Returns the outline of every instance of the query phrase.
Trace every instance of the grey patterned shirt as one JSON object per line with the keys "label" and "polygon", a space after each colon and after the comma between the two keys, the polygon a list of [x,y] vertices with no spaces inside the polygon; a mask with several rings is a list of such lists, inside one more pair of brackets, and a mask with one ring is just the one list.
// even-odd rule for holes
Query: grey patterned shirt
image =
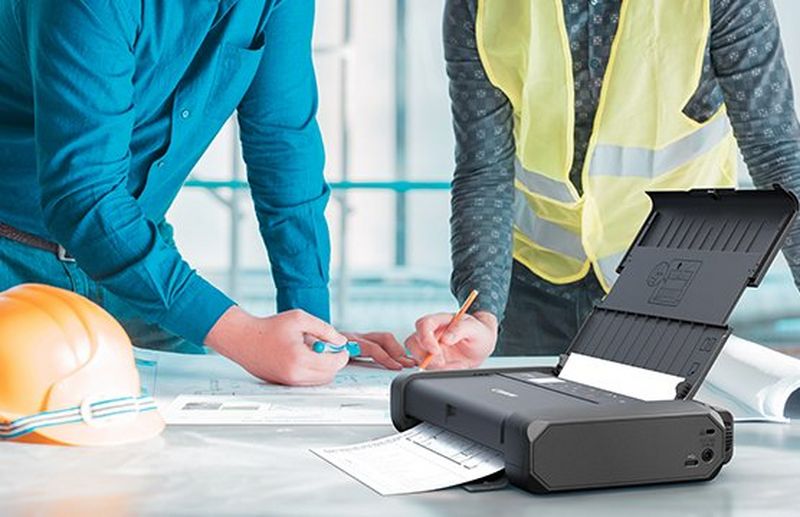
{"label": "grey patterned shirt", "polygon": [[[506,96],[489,82],[477,51],[475,35],[476,0],[447,0],[443,26],[444,44],[456,142],[456,165],[452,193],[451,244],[453,272],[450,285],[456,298],[462,302],[474,287],[482,292],[471,311],[486,310],[502,318],[508,294],[512,261],[512,222],[514,141],[512,131],[512,108]],[[795,113],[792,88],[780,38],[778,23],[772,0],[711,0],[711,30],[702,77],[694,95],[683,112],[700,123],[709,119],[725,101],[736,138],[756,187],[763,188],[779,183],[800,197],[800,128]],[[575,88],[575,160],[569,176],[580,192],[580,174],[586,153],[613,38],[616,32],[622,0],[562,0],[573,61]],[[791,230],[783,251],[800,286],[800,220]]]}

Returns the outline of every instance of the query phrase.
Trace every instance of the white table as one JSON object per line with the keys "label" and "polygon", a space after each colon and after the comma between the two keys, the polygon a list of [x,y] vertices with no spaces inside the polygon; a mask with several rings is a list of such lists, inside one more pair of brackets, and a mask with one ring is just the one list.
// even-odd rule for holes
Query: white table
{"label": "white table", "polygon": [[411,496],[381,497],[308,452],[313,447],[355,443],[394,432],[390,426],[347,427],[170,427],[159,438],[143,443],[113,448],[78,448],[0,443],[0,515],[237,515],[250,514],[273,515],[379,516],[474,515],[548,516],[589,515],[683,516],[800,515],[800,425],[742,424],[736,427],[734,459],[713,482],[537,496],[512,488],[490,493],[471,494],[459,488]]}

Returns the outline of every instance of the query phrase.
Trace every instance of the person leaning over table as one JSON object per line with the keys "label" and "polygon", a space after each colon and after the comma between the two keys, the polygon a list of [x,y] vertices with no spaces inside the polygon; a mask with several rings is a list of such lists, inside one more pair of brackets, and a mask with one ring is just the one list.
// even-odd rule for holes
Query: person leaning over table
{"label": "person leaning over table", "polygon": [[[800,133],[774,5],[770,0],[447,0],[444,15],[444,43],[456,141],[456,167],[452,191],[452,291],[461,302],[473,288],[481,291],[471,315],[438,342],[434,334],[450,320],[447,314],[422,316],[406,343],[416,357],[435,354],[429,368],[474,367],[496,348],[499,355],[557,355],[564,352],[593,306],[613,285],[618,264],[650,209],[646,190],[733,187],[736,181],[737,142],[758,189],[777,184],[800,194]],[[800,278],[800,220],[792,228],[783,250],[797,282]]]}
{"label": "person leaning over table", "polygon": [[[100,304],[121,321],[137,346],[198,353],[205,343],[260,378],[286,384],[326,383],[348,362],[348,353],[316,354],[303,341],[314,338],[342,344],[346,339],[325,321],[329,316],[329,236],[323,212],[330,193],[323,177],[323,148],[316,117],[318,99],[311,53],[314,0],[222,0],[218,1],[94,0],[0,0],[0,236],[0,291],[24,282],[38,282],[73,290]],[[193,270],[176,249],[165,214],[192,167],[234,110],[238,113],[244,157],[261,233],[269,251],[277,293],[279,315],[263,318],[251,316]],[[393,337],[381,333],[358,336],[365,354],[395,370],[413,364]],[[210,237],[206,245],[210,250],[221,245]]]}

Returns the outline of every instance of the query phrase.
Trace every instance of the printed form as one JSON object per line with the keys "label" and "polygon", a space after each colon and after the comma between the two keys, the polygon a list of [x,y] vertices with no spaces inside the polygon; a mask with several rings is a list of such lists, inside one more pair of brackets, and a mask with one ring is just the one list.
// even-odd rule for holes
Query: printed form
{"label": "printed form", "polygon": [[402,433],[360,444],[334,448],[312,449],[313,453],[354,478],[381,495],[394,495],[415,493],[442,489],[474,481],[501,471],[505,467],[501,453],[455,434],[427,423],[423,423]]}

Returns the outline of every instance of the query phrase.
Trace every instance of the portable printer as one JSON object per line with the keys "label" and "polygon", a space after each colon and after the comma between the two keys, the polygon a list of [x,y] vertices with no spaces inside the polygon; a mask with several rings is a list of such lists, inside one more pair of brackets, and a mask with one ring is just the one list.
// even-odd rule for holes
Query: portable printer
{"label": "portable printer", "polygon": [[[726,322],[746,286],[758,286],[772,262],[799,208],[794,195],[777,187],[766,191],[704,190],[651,192],[652,210],[617,269],[619,277],[603,301],[596,306],[555,368],[515,368],[414,373],[396,378],[391,387],[392,423],[401,431],[425,421],[502,452],[509,482],[533,493],[713,479],[733,455],[733,419],[729,412],[692,400],[731,332]],[[578,359],[610,366],[615,375],[669,375],[677,381],[661,399],[643,398],[563,377]]]}

